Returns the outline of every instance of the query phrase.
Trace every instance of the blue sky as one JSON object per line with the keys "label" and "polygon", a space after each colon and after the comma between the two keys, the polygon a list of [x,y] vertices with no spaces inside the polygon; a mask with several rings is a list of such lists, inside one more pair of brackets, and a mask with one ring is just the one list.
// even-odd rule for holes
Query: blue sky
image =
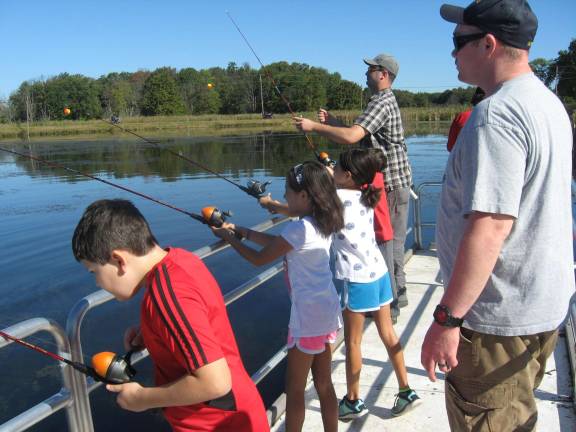
{"label": "blue sky", "polygon": [[[241,64],[247,61],[254,69],[260,66],[224,13],[227,9],[237,22],[265,64],[282,60],[305,63],[340,73],[344,78],[363,84],[365,68],[361,59],[385,52],[396,55],[401,69],[394,87],[414,91],[440,91],[460,85],[450,53],[453,25],[442,20],[438,11],[443,1],[432,0],[374,1],[315,1],[311,0],[257,1],[222,0],[217,2],[186,0],[83,0],[0,0],[0,35],[3,64],[0,68],[0,98],[5,98],[25,80],[51,77],[63,72],[78,73],[95,78],[110,72],[150,70],[163,66],[204,68],[214,66],[224,67],[231,61]],[[576,0],[531,0],[530,4],[539,18],[539,30],[530,57],[552,59],[576,37]],[[465,6],[469,1],[454,3]]]}

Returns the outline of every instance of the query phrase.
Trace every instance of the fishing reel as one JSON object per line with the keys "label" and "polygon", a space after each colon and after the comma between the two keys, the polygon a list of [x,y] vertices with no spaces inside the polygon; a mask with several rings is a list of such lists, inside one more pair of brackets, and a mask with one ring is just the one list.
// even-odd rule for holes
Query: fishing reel
{"label": "fishing reel", "polygon": [[263,183],[252,179],[247,182],[247,186],[244,190],[249,194],[254,197],[258,199],[266,194],[266,188],[272,181],[267,181]]}
{"label": "fishing reel", "polygon": [[209,225],[217,228],[221,227],[228,217],[232,217],[232,211],[222,211],[217,208],[212,206],[202,208],[201,212],[204,219],[205,223]]}
{"label": "fishing reel", "polygon": [[334,168],[336,164],[336,161],[332,160],[327,152],[320,152],[317,156],[317,160],[321,163],[327,167],[332,168]]}
{"label": "fishing reel", "polygon": [[92,358],[92,366],[95,373],[92,377],[107,384],[122,384],[131,381],[136,373],[136,371],[131,364],[131,357],[135,350],[130,350],[123,356],[121,356],[111,352],[102,352],[95,354]]}

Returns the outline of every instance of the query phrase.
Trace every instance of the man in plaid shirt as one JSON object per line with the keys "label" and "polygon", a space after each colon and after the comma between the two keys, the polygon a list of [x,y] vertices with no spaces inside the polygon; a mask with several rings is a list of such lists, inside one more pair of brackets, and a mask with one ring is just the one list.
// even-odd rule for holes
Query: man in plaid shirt
{"label": "man in plaid shirt", "polygon": [[386,192],[392,225],[394,230],[393,249],[393,265],[387,263],[390,271],[394,276],[397,298],[392,305],[392,316],[398,315],[398,308],[408,305],[406,294],[404,266],[404,245],[406,236],[410,187],[412,181],[411,170],[407,154],[407,148],[404,140],[402,122],[399,108],[391,87],[398,73],[399,67],[397,61],[389,54],[380,54],[372,59],[363,59],[368,66],[366,74],[368,87],[373,94],[364,112],[356,119],[351,127],[347,127],[325,110],[321,109],[318,115],[320,123],[300,117],[294,117],[295,127],[304,132],[315,132],[339,144],[359,144],[364,147],[380,148],[385,153],[388,162],[385,173]]}

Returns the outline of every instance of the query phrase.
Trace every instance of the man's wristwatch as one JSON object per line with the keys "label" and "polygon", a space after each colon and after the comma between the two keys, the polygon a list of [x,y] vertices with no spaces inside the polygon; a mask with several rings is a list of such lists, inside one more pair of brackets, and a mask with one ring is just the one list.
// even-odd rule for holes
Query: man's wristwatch
{"label": "man's wristwatch", "polygon": [[450,309],[444,305],[440,304],[437,305],[433,314],[434,320],[439,325],[446,327],[460,327],[464,321],[463,319],[452,316]]}

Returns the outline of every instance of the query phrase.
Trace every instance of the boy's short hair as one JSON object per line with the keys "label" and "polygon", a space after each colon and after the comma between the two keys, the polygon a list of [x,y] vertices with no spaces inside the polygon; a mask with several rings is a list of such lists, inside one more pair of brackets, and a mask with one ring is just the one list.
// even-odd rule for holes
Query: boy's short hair
{"label": "boy's short hair", "polygon": [[137,208],[129,200],[113,199],[96,201],[87,207],[74,232],[72,240],[72,247],[74,256],[77,261],[83,260],[103,265],[110,261],[112,250],[125,250],[137,256],[143,256],[153,248],[157,243],[146,220]]}

